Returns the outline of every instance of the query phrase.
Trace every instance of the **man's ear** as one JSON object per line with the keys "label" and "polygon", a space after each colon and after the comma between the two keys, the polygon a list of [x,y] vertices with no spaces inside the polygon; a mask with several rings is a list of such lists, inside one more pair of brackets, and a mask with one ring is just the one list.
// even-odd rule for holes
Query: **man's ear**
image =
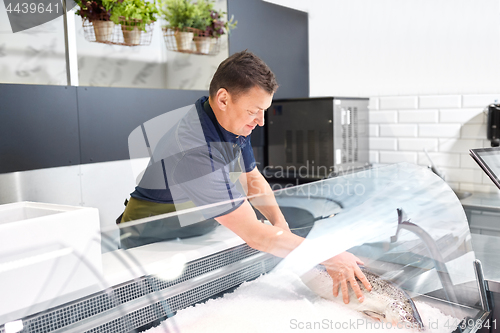
{"label": "man's ear", "polygon": [[217,92],[215,98],[218,108],[222,111],[226,111],[229,98],[230,98],[228,91],[224,88],[220,88]]}

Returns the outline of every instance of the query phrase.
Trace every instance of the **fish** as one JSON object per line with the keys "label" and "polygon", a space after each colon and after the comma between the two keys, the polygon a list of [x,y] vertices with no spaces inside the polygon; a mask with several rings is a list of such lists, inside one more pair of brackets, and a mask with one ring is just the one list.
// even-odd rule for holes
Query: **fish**
{"label": "fish", "polygon": [[349,288],[349,304],[344,304],[340,291],[338,297],[333,296],[333,281],[327,272],[325,266],[318,265],[301,276],[302,282],[315,293],[323,298],[334,301],[359,312],[374,320],[386,323],[390,323],[394,326],[408,328],[412,328],[421,331],[425,330],[421,317],[413,301],[405,291],[389,281],[382,278],[365,267],[360,265],[359,267],[368,280],[372,287],[372,291],[368,292],[360,281],[356,278],[360,287],[363,292],[364,300],[362,303],[359,302],[352,288]]}

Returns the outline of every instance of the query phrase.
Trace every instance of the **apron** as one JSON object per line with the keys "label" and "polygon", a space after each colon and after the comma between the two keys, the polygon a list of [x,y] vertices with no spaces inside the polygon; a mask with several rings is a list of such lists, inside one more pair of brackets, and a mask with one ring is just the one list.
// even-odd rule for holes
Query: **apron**
{"label": "apron", "polygon": [[[219,224],[214,218],[210,219],[186,226],[181,226],[177,216],[168,217],[129,227],[120,228],[121,248],[126,249],[162,241],[180,238],[187,238],[203,235],[215,229]],[[120,223],[163,214],[176,212],[176,205],[167,203],[157,203],[134,198],[130,198],[130,200],[125,202],[126,207],[123,213],[117,218],[116,223]],[[236,183],[242,172],[241,161],[241,151],[237,158],[230,163],[230,181]],[[178,210],[197,207],[191,200],[177,205]]]}

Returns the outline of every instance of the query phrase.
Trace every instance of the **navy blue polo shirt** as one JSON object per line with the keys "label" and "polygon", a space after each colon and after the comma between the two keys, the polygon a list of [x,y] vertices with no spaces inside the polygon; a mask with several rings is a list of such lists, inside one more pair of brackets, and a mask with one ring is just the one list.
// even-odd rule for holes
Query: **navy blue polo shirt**
{"label": "navy blue polo shirt", "polygon": [[196,101],[195,105],[160,139],[154,149],[152,157],[142,178],[131,197],[152,202],[177,204],[192,201],[196,206],[200,206],[227,202],[216,209],[217,213],[209,217],[215,217],[227,214],[241,205],[244,201],[245,195],[235,179],[234,174],[240,172],[250,172],[255,168],[256,164],[249,136],[238,136],[224,129],[218,122],[208,102],[208,97],[202,97]]}

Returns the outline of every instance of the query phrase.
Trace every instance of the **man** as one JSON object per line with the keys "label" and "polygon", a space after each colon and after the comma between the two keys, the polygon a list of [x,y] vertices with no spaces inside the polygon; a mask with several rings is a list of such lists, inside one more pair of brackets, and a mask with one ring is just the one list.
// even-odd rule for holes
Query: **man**
{"label": "man", "polygon": [[[250,135],[255,126],[264,126],[264,111],[270,107],[274,93],[278,87],[273,73],[263,61],[251,53],[244,51],[233,55],[220,64],[210,84],[209,98],[203,97],[196,102],[195,107],[189,110],[179,123],[172,127],[156,146],[151,162],[137,188],[131,195],[131,199],[123,215],[122,222],[192,207],[210,205],[212,210],[204,223],[209,225],[200,232],[198,228],[199,223],[177,228],[168,232],[172,238],[196,235],[209,231],[216,221],[239,235],[250,247],[284,258],[303,242],[304,238],[291,233],[287,223],[266,180],[257,169],[250,142]],[[371,286],[357,264],[362,262],[352,254],[345,252],[323,262],[333,281],[333,293],[336,297],[340,286],[344,301],[348,303],[348,282],[360,301],[364,299],[356,278],[362,282],[366,289],[371,290]],[[269,220],[272,225],[264,224],[259,221],[249,201]],[[231,178],[241,166],[243,173],[237,178],[244,189],[240,190]]]}

